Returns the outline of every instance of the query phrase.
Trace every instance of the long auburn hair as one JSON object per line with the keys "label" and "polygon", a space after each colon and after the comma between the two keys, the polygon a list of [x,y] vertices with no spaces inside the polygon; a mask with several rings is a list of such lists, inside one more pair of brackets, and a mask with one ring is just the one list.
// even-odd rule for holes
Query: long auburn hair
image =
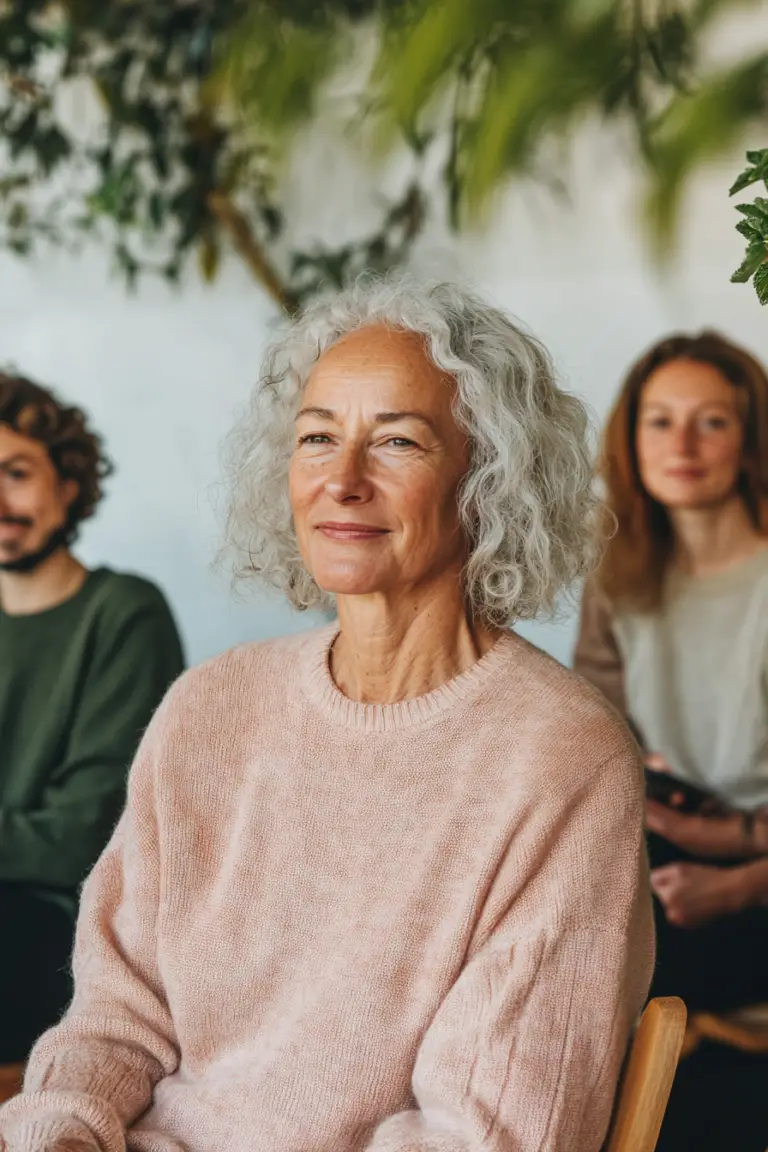
{"label": "long auburn hair", "polygon": [[684,359],[714,366],[737,391],[744,432],[744,442],[739,491],[758,531],[768,534],[768,372],[754,356],[711,329],[697,334],[673,334],[648,349],[629,371],[606,427],[601,465],[606,491],[607,518],[611,520],[613,529],[599,571],[599,584],[612,603],[641,611],[653,611],[661,603],[664,577],[674,548],[673,526],[663,505],[649,495],[642,483],[638,465],[636,441],[639,406],[643,388],[653,372],[670,361]]}

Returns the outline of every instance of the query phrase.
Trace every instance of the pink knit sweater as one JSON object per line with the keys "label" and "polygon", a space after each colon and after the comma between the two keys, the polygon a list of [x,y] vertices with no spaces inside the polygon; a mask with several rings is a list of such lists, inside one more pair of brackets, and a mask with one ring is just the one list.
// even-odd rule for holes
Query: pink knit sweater
{"label": "pink knit sweater", "polygon": [[626,731],[592,689],[511,634],[465,674],[424,697],[389,706],[359,705],[342,696],[329,677],[327,653],[334,633],[327,631],[239,649],[186,675],[171,691],[148,731],[132,773],[126,812],[84,891],[76,942],[74,1003],[64,1020],[36,1044],[23,1093],[0,1110],[0,1131],[10,1152],[69,1149],[171,1152],[596,1152],[603,1140],[630,1027],[644,1000],[652,966],[651,914],[641,827],[641,773]]}

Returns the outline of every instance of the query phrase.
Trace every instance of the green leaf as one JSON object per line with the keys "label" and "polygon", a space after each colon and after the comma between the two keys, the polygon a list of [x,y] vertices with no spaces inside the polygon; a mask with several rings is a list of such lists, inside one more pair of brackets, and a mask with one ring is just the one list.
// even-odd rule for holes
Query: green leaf
{"label": "green leaf", "polygon": [[761,198],[756,198],[754,202],[741,204],[736,205],[736,210],[742,214],[758,228],[762,228],[768,225],[768,202]]}
{"label": "green leaf", "polygon": [[755,273],[753,282],[759,300],[762,305],[768,304],[768,264],[764,263],[758,269]]}
{"label": "green leaf", "polygon": [[768,149],[747,152],[747,160],[754,166],[742,172],[730,189],[730,195],[733,195],[754,183],[760,181],[765,181],[768,188]]}
{"label": "green leaf", "polygon": [[740,220],[735,227],[738,232],[749,241],[762,238],[762,232],[747,220]]}
{"label": "green leaf", "polygon": [[438,4],[421,2],[415,5],[413,16],[383,44],[381,56],[377,64],[377,74],[383,82],[394,120],[400,124],[414,124],[423,108],[438,90],[446,85],[457,63],[482,36],[482,30],[490,28],[500,6],[486,0],[444,0]]}
{"label": "green leaf", "polygon": [[29,237],[25,235],[13,235],[7,239],[8,248],[16,255],[24,257],[30,253],[31,249],[31,242]]}
{"label": "green leaf", "polygon": [[12,174],[6,177],[0,178],[0,198],[4,199],[12,193],[17,191],[22,188],[28,188],[30,184],[30,177],[22,174]]}
{"label": "green leaf", "polygon": [[29,213],[27,205],[21,202],[17,202],[12,205],[8,215],[8,223],[10,228],[16,231],[26,227],[29,221]]}
{"label": "green leaf", "polygon": [[118,270],[125,278],[127,286],[131,289],[135,288],[140,266],[127,247],[123,242],[118,242],[115,248],[115,256]]}
{"label": "green leaf", "polygon": [[72,147],[70,141],[57,127],[53,126],[44,133],[37,137],[36,150],[44,172],[48,175],[61,163],[72,155]]}
{"label": "green leaf", "polygon": [[272,203],[266,203],[259,206],[259,213],[266,230],[268,240],[272,241],[276,240],[281,233],[284,226],[284,220],[281,212]]}
{"label": "green leaf", "polygon": [[735,283],[746,283],[753,276],[768,257],[768,247],[764,241],[756,240],[750,244],[744,261],[731,277],[731,281]]}
{"label": "green leaf", "polygon": [[220,249],[215,235],[211,232],[206,232],[201,239],[198,249],[198,261],[202,277],[206,283],[212,283],[216,276],[220,261]]}
{"label": "green leaf", "polygon": [[317,95],[323,82],[342,57],[345,45],[342,26],[316,19],[301,24],[265,11],[262,5],[254,4],[247,9],[245,18],[236,21],[224,41],[220,64],[204,87],[203,95],[207,105],[225,104],[234,107],[240,115],[274,130],[283,130],[304,120],[313,112]]}
{"label": "green leaf", "polygon": [[38,113],[35,108],[28,112],[14,129],[7,129],[6,133],[9,145],[11,158],[15,159],[23,151],[33,145],[38,128]]}
{"label": "green leaf", "polygon": [[648,205],[648,217],[658,252],[667,247],[677,220],[683,192],[691,173],[703,164],[729,151],[748,126],[760,122],[768,109],[768,54],[763,52],[732,66],[714,71],[689,94],[681,94],[670,106],[654,130],[651,148],[654,182]]}
{"label": "green leaf", "polygon": [[164,181],[168,179],[169,173],[169,166],[168,157],[162,146],[156,145],[152,151],[152,161],[158,177]]}
{"label": "green leaf", "polygon": [[729,195],[733,196],[747,187],[760,180],[761,177],[757,169],[744,171],[731,186],[729,191]]}
{"label": "green leaf", "polygon": [[166,205],[165,201],[159,192],[153,191],[150,195],[148,202],[148,213],[149,219],[153,227],[159,231],[163,226],[165,222]]}
{"label": "green leaf", "polygon": [[161,117],[159,112],[149,101],[141,101],[134,107],[132,116],[135,124],[141,128],[151,139],[155,139],[159,136],[162,125]]}

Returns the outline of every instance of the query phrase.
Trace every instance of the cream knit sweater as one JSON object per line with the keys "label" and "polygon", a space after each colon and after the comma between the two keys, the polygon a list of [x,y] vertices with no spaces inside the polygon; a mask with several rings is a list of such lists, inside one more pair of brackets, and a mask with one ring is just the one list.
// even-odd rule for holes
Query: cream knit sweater
{"label": "cream knit sweater", "polygon": [[644,1001],[652,965],[651,913],[642,835],[642,788],[636,754],[624,729],[596,692],[516,636],[505,637],[470,671],[424,697],[385,707],[357,704],[340,695],[327,671],[331,629],[301,637],[241,648],[184,676],[169,693],[145,738],[132,772],[126,813],[84,890],[76,941],[74,1001],[65,1019],[38,1042],[28,1068],[24,1093],[0,1110],[0,1132],[9,1152],[81,1150],[165,1152],[597,1152],[603,1139],[630,1026]]}

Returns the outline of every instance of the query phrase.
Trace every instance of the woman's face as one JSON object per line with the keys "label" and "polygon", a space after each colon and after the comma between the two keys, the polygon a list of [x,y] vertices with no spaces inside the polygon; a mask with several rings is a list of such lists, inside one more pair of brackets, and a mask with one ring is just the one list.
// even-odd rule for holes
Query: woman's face
{"label": "woman's face", "polygon": [[290,496],[300,550],[306,566],[321,589],[338,595],[397,595],[422,586],[445,573],[458,575],[464,559],[456,496],[469,463],[466,439],[455,423],[451,408],[456,386],[431,363],[418,336],[377,326],[366,327],[343,338],[319,358],[308,379],[296,425],[296,443],[290,467]]}
{"label": "woman's face", "polygon": [[646,381],[640,399],[636,437],[638,463],[641,481],[650,495],[671,510],[714,508],[726,502],[736,491],[742,463],[743,426],[738,407],[736,390],[714,365],[679,358],[662,365]]}

